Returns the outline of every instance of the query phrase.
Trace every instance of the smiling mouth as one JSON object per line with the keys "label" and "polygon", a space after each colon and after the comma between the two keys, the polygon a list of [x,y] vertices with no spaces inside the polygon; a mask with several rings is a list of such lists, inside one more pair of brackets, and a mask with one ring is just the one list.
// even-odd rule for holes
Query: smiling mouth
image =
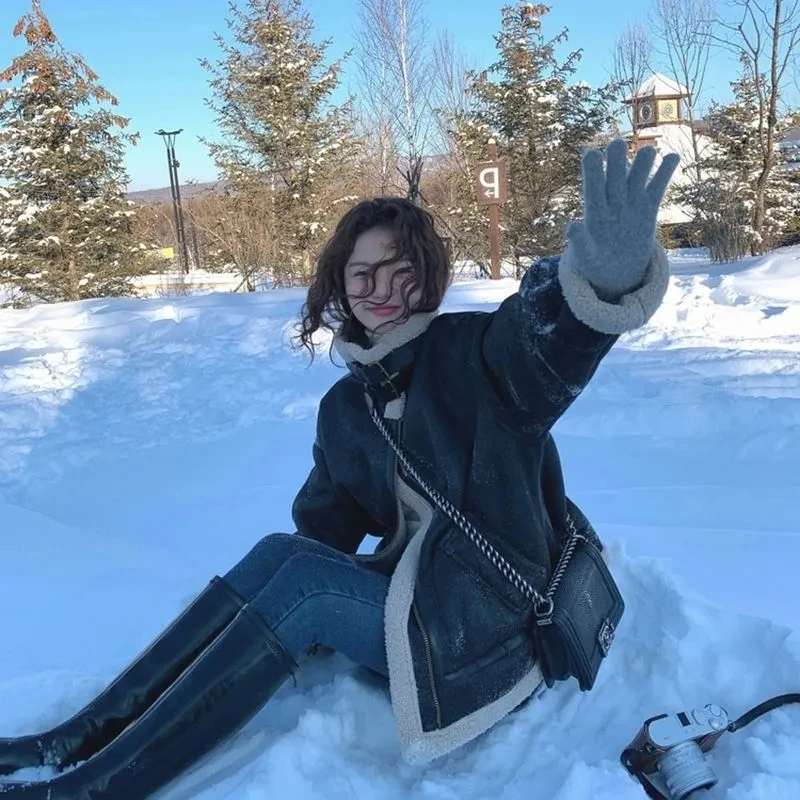
{"label": "smiling mouth", "polygon": [[388,315],[395,313],[399,310],[400,306],[388,305],[382,306],[371,306],[369,309],[370,312],[379,316]]}

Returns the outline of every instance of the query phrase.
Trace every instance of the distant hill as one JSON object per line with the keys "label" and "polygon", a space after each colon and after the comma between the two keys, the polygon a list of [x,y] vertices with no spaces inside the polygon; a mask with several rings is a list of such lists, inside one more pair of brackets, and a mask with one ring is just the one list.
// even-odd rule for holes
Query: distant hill
{"label": "distant hill", "polygon": [[[172,199],[170,186],[137,191],[127,193],[127,198],[142,205],[154,205],[164,203],[170,204]],[[222,189],[226,183],[222,181],[205,182],[180,185],[181,199],[186,200],[204,194]]]}
{"label": "distant hill", "polygon": [[[131,192],[127,194],[128,199],[143,205],[153,205],[162,203],[171,204],[172,200],[170,187],[165,187]],[[181,185],[180,189],[182,201],[205,193],[224,190],[226,186],[226,181],[214,181]],[[436,171],[446,159],[444,155],[435,154],[425,157],[425,168],[427,172]],[[401,172],[406,169],[406,164],[401,158],[398,165]],[[266,187],[268,178],[266,173],[264,179]]]}

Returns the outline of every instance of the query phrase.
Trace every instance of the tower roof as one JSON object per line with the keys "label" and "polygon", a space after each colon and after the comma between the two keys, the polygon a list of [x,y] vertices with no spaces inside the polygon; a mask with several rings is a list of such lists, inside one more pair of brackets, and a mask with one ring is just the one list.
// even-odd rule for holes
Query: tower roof
{"label": "tower roof", "polygon": [[676,81],[671,79],[660,73],[655,73],[642,83],[634,94],[626,98],[627,103],[635,99],[643,97],[674,97],[676,96],[687,97],[691,94],[686,87]]}

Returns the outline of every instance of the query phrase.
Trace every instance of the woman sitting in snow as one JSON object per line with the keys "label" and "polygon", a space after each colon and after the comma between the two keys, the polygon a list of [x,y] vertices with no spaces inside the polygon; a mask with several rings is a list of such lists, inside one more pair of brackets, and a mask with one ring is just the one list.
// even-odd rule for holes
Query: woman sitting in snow
{"label": "woman sitting in snow", "polygon": [[[102,694],[71,719],[47,733],[0,742],[0,775],[37,765],[78,766],[44,782],[0,785],[2,798],[140,800],[151,795],[250,720],[320,644],[388,677],[403,757],[412,762],[426,762],[481,734],[533,694],[543,680],[529,632],[531,601],[429,499],[424,487],[401,466],[385,435],[393,436],[442,495],[479,529],[529,583],[542,592],[559,557],[569,508],[551,427],[582,391],[619,335],[644,324],[660,305],[668,283],[668,262],[655,237],[657,212],[678,159],[668,155],[651,179],[655,150],[642,147],[629,169],[626,142],[616,141],[606,151],[587,151],[583,163],[585,218],[569,227],[566,253],[529,268],[517,292],[492,313],[436,314],[452,276],[448,256],[428,214],[405,200],[387,198],[363,202],[345,214],[320,259],[302,319],[301,341],[313,350],[312,335],[325,326],[335,331],[334,346],[350,370],[321,400],[313,449],[314,467],[292,506],[298,534],[269,534],[223,577],[215,577],[186,610]],[[374,554],[356,554],[368,533],[384,537]]]}

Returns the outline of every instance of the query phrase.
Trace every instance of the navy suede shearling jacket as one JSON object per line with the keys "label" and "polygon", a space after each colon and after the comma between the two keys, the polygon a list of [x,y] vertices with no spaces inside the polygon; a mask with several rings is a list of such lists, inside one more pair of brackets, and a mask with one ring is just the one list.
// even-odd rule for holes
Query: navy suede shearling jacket
{"label": "navy suede shearling jacket", "polygon": [[[602,301],[562,258],[545,259],[527,271],[518,290],[494,311],[417,315],[367,349],[345,342],[337,345],[351,370],[327,392],[319,407],[313,470],[294,502],[293,517],[299,533],[355,555],[368,533],[382,538],[375,553],[357,556],[364,565],[392,576],[384,620],[392,699],[404,756],[409,762],[427,762],[483,732],[531,695],[541,681],[528,631],[532,605],[445,514],[432,506],[421,486],[407,474],[371,419],[367,394],[426,482],[443,494],[537,590],[544,590],[559,554],[568,509],[578,525],[590,528],[588,521],[567,498],[552,426],[583,390],[622,331],[642,325],[657,308],[666,287],[664,261],[655,254],[644,286],[618,304]],[[413,509],[422,526],[410,536],[404,522],[404,509]]]}

